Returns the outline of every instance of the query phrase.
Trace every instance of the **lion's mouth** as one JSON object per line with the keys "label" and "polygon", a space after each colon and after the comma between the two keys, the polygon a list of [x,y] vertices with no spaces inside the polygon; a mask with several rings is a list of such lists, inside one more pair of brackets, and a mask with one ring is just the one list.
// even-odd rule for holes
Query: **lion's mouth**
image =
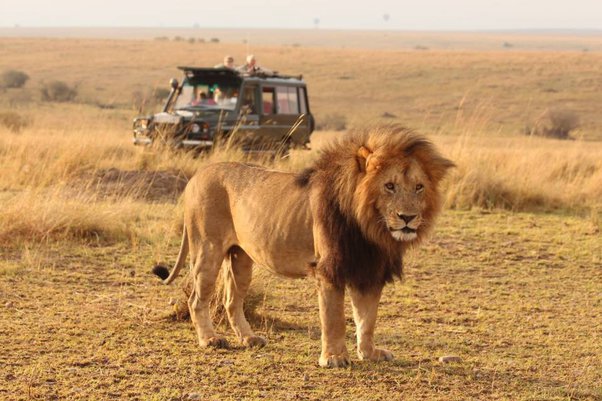
{"label": "lion's mouth", "polygon": [[417,230],[407,226],[400,229],[389,228],[390,231],[393,232],[399,231],[406,234],[416,233],[417,231]]}

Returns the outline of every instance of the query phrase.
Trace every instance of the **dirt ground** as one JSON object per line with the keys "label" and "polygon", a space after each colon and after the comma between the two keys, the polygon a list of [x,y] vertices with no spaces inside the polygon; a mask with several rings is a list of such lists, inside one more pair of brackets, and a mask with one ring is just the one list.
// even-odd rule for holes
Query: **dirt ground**
{"label": "dirt ground", "polygon": [[[348,346],[354,357],[351,368],[328,370],[316,366],[320,348],[316,293],[312,280],[285,280],[257,269],[252,300],[256,305],[252,326],[270,341],[264,349],[200,350],[190,322],[172,321],[169,299],[181,297],[179,284],[165,288],[148,272],[156,259],[174,261],[179,243],[173,239],[164,255],[146,246],[55,243],[0,250],[0,400],[115,399],[148,400],[324,400],[392,400],[396,399],[463,400],[602,400],[602,243],[598,226],[585,218],[559,215],[445,211],[432,241],[406,258],[405,281],[388,286],[382,299],[376,341],[396,354],[395,362],[377,364],[358,361],[353,348],[353,322],[348,312]],[[460,363],[440,363],[439,356],[458,355]],[[238,344],[228,327],[221,326],[232,344]]]}

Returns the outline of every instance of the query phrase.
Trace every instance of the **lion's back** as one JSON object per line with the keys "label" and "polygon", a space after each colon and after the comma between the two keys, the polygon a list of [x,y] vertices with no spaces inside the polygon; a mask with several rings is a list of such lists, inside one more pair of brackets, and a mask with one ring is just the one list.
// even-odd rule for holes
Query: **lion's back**
{"label": "lion's back", "polygon": [[[258,263],[269,267],[283,274],[297,276],[305,272],[307,264],[313,254],[312,218],[309,206],[309,189],[298,186],[296,174],[267,169],[261,166],[239,163],[224,162],[211,164],[199,171],[188,184],[185,194],[185,215],[188,222],[193,221],[212,237],[226,238],[242,248]],[[299,258],[302,262],[294,263]]]}

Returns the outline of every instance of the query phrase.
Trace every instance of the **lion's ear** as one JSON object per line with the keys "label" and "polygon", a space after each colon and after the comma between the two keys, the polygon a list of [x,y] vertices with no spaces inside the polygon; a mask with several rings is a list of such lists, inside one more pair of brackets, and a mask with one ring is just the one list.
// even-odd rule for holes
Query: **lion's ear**
{"label": "lion's ear", "polygon": [[379,167],[376,162],[376,160],[373,156],[373,152],[364,146],[362,146],[357,150],[358,165],[361,171],[367,172],[374,169],[378,169]]}
{"label": "lion's ear", "polygon": [[449,169],[456,167],[455,163],[441,156],[437,155],[431,160],[429,164],[430,170],[430,174],[433,180],[437,183],[441,180],[446,176]]}

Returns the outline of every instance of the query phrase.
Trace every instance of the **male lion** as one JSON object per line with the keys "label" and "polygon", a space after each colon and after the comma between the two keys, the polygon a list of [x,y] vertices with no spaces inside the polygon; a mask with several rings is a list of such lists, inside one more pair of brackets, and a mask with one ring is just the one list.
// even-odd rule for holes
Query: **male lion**
{"label": "male lion", "polygon": [[225,309],[232,328],[245,346],[264,346],[267,340],[254,334],[244,315],[243,304],[251,280],[253,264],[264,266],[282,275],[293,277],[315,276],[317,280],[322,331],[322,348],[319,365],[329,367],[347,366],[349,362],[345,339],[344,292],[349,289],[357,331],[357,351],[359,358],[377,361],[393,359],[391,352],[375,347],[373,340],[378,305],[383,286],[402,274],[402,256],[407,248],[419,242],[431,228],[440,207],[439,183],[453,163],[440,155],[429,141],[405,129],[388,128],[354,133],[325,148],[313,166],[300,174],[280,172],[241,163],[219,163],[208,166],[191,179],[184,192],[185,213],[181,248],[175,267],[170,274],[165,267],[158,266],[153,270],[168,284],[176,278],[190,250],[193,287],[188,302],[191,316],[201,346],[227,347],[226,339],[215,334],[210,317],[209,305],[220,267],[227,257],[232,269],[225,277]]}

